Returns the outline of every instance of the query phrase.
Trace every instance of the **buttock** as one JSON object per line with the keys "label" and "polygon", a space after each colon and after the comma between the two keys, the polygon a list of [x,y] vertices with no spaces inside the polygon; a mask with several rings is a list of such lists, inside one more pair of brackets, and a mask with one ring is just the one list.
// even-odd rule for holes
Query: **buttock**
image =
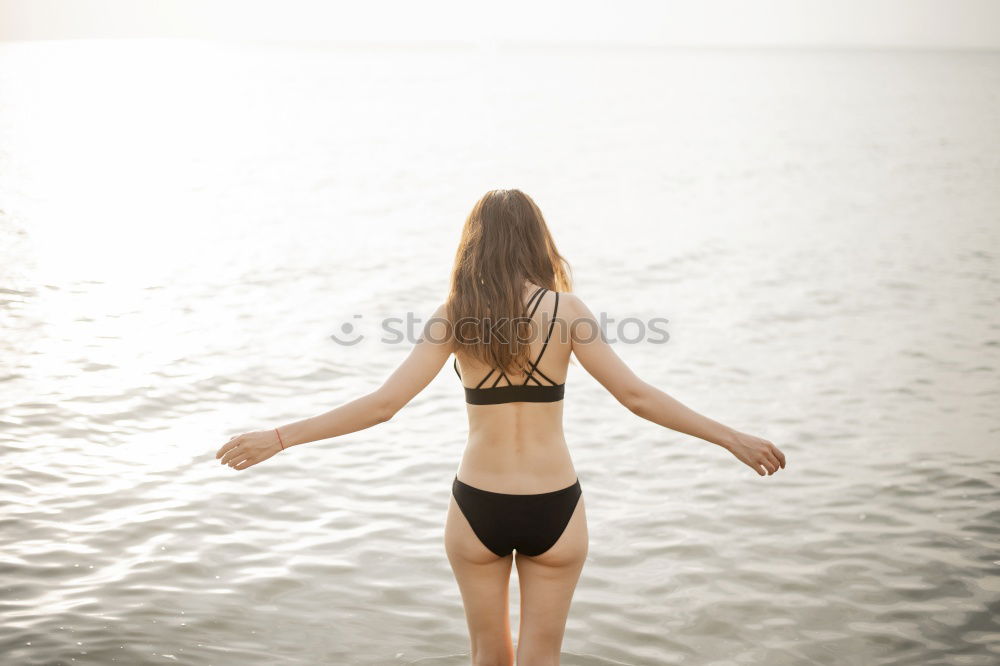
{"label": "buttock", "polygon": [[578,477],[570,486],[553,491],[536,494],[513,494],[490,491],[475,487],[458,480],[456,474],[452,486],[452,493],[460,510],[483,545],[500,557],[505,556],[515,550],[523,555],[536,556],[542,554],[554,545],[564,531],[575,510],[583,490]]}

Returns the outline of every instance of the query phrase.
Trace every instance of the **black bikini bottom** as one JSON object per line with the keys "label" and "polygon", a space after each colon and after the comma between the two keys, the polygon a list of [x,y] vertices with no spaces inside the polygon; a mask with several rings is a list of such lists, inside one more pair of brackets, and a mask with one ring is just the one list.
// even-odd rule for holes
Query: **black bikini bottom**
{"label": "black bikini bottom", "polygon": [[511,494],[489,491],[471,486],[457,479],[457,473],[451,489],[457,504],[480,541],[491,551],[501,557],[508,555],[514,550],[523,555],[537,556],[551,548],[559,539],[573,514],[582,492],[579,478],[571,485],[562,489],[538,494]]}

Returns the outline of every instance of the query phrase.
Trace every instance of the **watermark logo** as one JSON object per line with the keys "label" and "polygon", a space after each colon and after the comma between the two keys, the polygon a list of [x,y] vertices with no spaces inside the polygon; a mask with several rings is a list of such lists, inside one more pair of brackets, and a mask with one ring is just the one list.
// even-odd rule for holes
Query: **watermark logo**
{"label": "watermark logo", "polygon": [[[363,340],[365,336],[357,331],[357,327],[350,321],[345,321],[339,328],[339,333],[334,333],[329,336],[338,344],[346,346],[354,346]],[[361,319],[362,315],[356,314],[351,318],[356,319]]]}
{"label": "watermark logo", "polygon": [[[599,338],[610,344],[664,344],[671,338],[666,328],[669,319],[662,317],[641,318],[629,317],[618,320],[603,312],[594,320],[586,319],[568,320],[543,316],[541,325],[526,317],[511,319],[465,318],[452,326],[446,319],[432,318],[425,320],[410,311],[402,317],[387,317],[374,321],[373,326],[382,334],[377,340],[383,344],[414,344],[424,337],[435,343],[442,343],[453,337],[461,344],[486,344],[495,339],[504,344],[529,344],[536,339],[543,340],[550,334],[550,339],[566,342],[588,343]],[[329,336],[336,344],[353,347],[368,337],[360,331],[361,314],[355,314],[338,327],[338,331]]]}

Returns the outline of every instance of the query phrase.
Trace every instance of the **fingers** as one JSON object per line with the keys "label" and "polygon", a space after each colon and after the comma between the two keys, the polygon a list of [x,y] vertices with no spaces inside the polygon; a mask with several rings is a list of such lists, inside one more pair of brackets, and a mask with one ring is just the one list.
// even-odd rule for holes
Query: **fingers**
{"label": "fingers", "polygon": [[221,458],[220,463],[224,465],[232,464],[237,457],[241,457],[246,454],[236,446],[228,448]]}
{"label": "fingers", "polygon": [[238,463],[233,465],[234,469],[241,470],[245,469],[255,464],[259,461],[253,458],[246,458]]}
{"label": "fingers", "polygon": [[779,470],[781,466],[779,461],[769,449],[763,452],[765,465],[768,469],[770,475]]}
{"label": "fingers", "polygon": [[221,460],[222,464],[233,466],[246,459],[252,457],[252,452],[247,449],[247,447],[240,445],[232,447],[229,451],[228,450]]}
{"label": "fingers", "polygon": [[774,466],[774,470],[771,473],[785,467],[785,456],[773,443],[767,440],[763,440],[764,448],[762,452],[761,452],[765,460],[769,461]]}
{"label": "fingers", "polygon": [[216,452],[216,457],[222,465],[227,465],[237,470],[242,470],[254,465],[270,457],[274,453],[269,449],[276,448],[278,444],[272,445],[268,442],[262,442],[260,434],[255,432],[251,432],[234,436]]}
{"label": "fingers", "polygon": [[757,456],[751,454],[744,459],[740,459],[759,475],[762,476],[768,475],[766,469],[763,469],[763,461]]}
{"label": "fingers", "polygon": [[237,450],[233,450],[230,454],[225,455],[221,463],[236,469],[243,469],[259,461],[254,454],[245,451]]}
{"label": "fingers", "polygon": [[745,443],[732,452],[743,462],[753,469],[760,476],[769,476],[786,467],[785,455],[770,441],[755,437],[749,437],[749,441]]}
{"label": "fingers", "polygon": [[226,454],[239,445],[242,441],[242,434],[234,436],[216,452],[216,458],[223,458]]}
{"label": "fingers", "polygon": [[221,464],[231,466],[235,465],[238,462],[250,456],[248,452],[240,450],[233,450],[221,459]]}
{"label": "fingers", "polygon": [[761,476],[765,476],[772,475],[782,467],[777,457],[772,454],[769,449],[764,449],[752,454],[750,461],[750,466]]}
{"label": "fingers", "polygon": [[248,462],[253,460],[254,456],[247,454],[236,456],[230,461],[229,466],[238,469],[242,469],[241,465]]}
{"label": "fingers", "polygon": [[774,444],[769,442],[769,446],[772,453],[777,459],[780,463],[781,468],[785,468],[785,457],[783,453]]}
{"label": "fingers", "polygon": [[255,459],[254,454],[245,446],[248,442],[245,434],[233,436],[217,453],[215,457],[220,458],[220,463],[231,467],[238,470],[245,469],[259,461]]}

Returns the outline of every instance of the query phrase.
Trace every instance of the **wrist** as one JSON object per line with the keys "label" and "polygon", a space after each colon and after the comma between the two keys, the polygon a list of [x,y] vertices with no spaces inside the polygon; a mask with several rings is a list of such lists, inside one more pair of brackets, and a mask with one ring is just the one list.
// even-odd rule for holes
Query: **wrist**
{"label": "wrist", "polygon": [[739,438],[740,432],[727,426],[724,429],[716,444],[729,451],[732,451]]}

